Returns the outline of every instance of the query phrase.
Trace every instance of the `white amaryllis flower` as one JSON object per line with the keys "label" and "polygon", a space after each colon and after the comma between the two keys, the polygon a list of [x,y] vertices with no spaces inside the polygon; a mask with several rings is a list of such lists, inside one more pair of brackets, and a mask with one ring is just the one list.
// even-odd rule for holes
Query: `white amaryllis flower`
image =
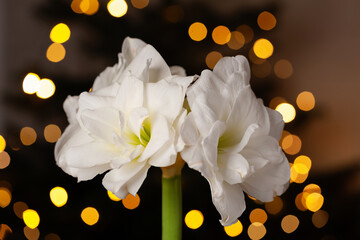
{"label": "white amaryllis flower", "polygon": [[146,177],[148,169],[152,166],[161,167],[169,166],[175,163],[177,153],[182,150],[183,144],[179,139],[179,129],[185,118],[186,112],[183,105],[186,89],[194,77],[186,77],[183,69],[179,67],[169,68],[158,52],[151,46],[138,39],[125,38],[118,63],[112,67],[108,67],[96,79],[90,92],[83,92],[77,97],[68,97],[63,105],[70,124],[56,144],[55,151],[55,157],[58,165],[67,173],[75,177],[80,181],[89,179],[110,169],[103,179],[103,185],[117,196],[124,199],[129,193],[135,195]]}
{"label": "white amaryllis flower", "polygon": [[190,168],[200,171],[210,184],[213,203],[222,217],[220,221],[222,225],[232,225],[245,209],[245,203],[243,191],[261,201],[272,201],[274,196],[282,194],[288,186],[290,175],[290,169],[288,161],[278,144],[284,124],[280,114],[264,106],[262,100],[256,98],[249,85],[250,75],[249,65],[245,57],[241,56],[223,58],[216,65],[213,71],[204,70],[199,79],[187,90],[187,99],[191,111],[187,117],[182,128],[181,136],[186,145],[181,155]]}

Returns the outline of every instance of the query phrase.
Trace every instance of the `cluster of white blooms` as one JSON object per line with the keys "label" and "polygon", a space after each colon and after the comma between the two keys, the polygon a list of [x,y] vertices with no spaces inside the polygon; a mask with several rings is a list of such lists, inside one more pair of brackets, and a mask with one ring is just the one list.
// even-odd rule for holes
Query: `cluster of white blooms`
{"label": "cluster of white blooms", "polygon": [[[167,167],[175,164],[178,153],[189,167],[198,171],[207,179],[210,185],[213,203],[221,215],[221,224],[229,225],[235,222],[245,209],[244,192],[262,201],[271,201],[275,195],[281,195],[288,186],[290,175],[289,164],[278,143],[284,124],[280,114],[264,106],[262,101],[255,96],[249,85],[250,75],[249,64],[243,56],[225,57],[218,62],[213,71],[204,70],[199,77],[187,76],[181,66],[169,67],[159,53],[151,46],[138,39],[126,38],[123,44],[118,63],[105,69],[95,80],[91,92],[84,92],[74,97],[68,97],[64,103],[64,108],[68,118],[69,125],[55,147],[55,156],[57,164],[67,173],[78,178],[79,181],[88,180],[107,171],[103,179],[103,186],[120,198],[124,198],[129,194],[135,195],[146,177],[149,167]],[[184,107],[184,100],[189,107],[189,113]]]}

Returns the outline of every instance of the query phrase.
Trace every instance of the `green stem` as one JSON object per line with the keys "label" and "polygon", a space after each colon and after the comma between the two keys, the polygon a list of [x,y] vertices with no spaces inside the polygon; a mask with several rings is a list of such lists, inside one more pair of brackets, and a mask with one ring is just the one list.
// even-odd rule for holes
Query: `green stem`
{"label": "green stem", "polygon": [[162,180],[162,240],[181,240],[182,236],[182,204],[181,181],[181,175],[176,175],[169,178],[163,177]]}

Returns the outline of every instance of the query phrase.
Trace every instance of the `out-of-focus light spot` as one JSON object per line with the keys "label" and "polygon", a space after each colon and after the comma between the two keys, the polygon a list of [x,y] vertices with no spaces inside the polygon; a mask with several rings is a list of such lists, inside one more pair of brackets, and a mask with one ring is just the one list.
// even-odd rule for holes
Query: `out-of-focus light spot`
{"label": "out-of-focus light spot", "polygon": [[221,53],[217,51],[213,51],[209,53],[208,53],[205,59],[206,65],[211,69],[213,69],[218,61],[223,57]]}
{"label": "out-of-focus light spot", "polygon": [[52,80],[44,78],[45,79],[40,80],[40,87],[36,94],[39,98],[44,99],[50,98],[55,92],[55,85]]}
{"label": "out-of-focus light spot", "polygon": [[203,223],[204,219],[203,214],[198,210],[192,210],[188,212],[185,217],[185,223],[188,228],[195,229],[199,228]]}
{"label": "out-of-focus light spot", "polygon": [[241,234],[243,230],[243,226],[241,222],[238,219],[237,222],[229,226],[224,226],[224,229],[227,235],[231,237],[235,237]]}
{"label": "out-of-focus light spot", "polygon": [[307,156],[303,155],[298,156],[294,161],[294,164],[302,164],[306,166],[310,171],[312,164],[312,163],[311,159]]}
{"label": "out-of-focus light spot", "polygon": [[204,39],[206,37],[207,33],[207,29],[205,25],[203,23],[199,22],[194,22],[196,23],[191,24],[188,30],[188,33],[191,39],[195,41],[200,41]]}
{"label": "out-of-focus light spot", "polygon": [[33,229],[37,228],[40,222],[40,218],[38,213],[34,210],[32,209],[28,209],[23,212],[23,218],[24,222],[29,228]]}
{"label": "out-of-focus light spot", "polygon": [[306,205],[307,207],[310,211],[315,212],[319,210],[322,206],[324,202],[324,197],[319,193],[315,192],[310,194],[306,197]]}
{"label": "out-of-focus light spot", "polygon": [[113,201],[119,201],[122,199],[119,198],[114,194],[110,191],[108,189],[107,193],[109,198]]}
{"label": "out-of-focus light spot", "polygon": [[309,111],[313,109],[315,105],[315,100],[314,95],[310,92],[306,91],[302,91],[297,97],[296,102],[299,108],[300,109],[304,111]]}
{"label": "out-of-focus light spot", "polygon": [[97,210],[95,208],[91,207],[88,207],[84,209],[83,210],[81,213],[81,217],[82,219],[86,224],[91,226],[97,223],[99,219],[99,214]]}
{"label": "out-of-focus light spot", "polygon": [[1,134],[0,137],[0,153],[5,150],[6,146],[6,142],[3,136]]}
{"label": "out-of-focus light spot", "polygon": [[46,56],[49,61],[54,62],[56,63],[61,61],[65,58],[66,52],[66,51],[63,45],[59,43],[52,43],[48,48],[46,54]]}
{"label": "out-of-focus light spot", "polygon": [[83,0],[73,0],[71,4],[71,8],[75,13],[82,14],[83,12],[80,7],[80,5],[82,1]]}
{"label": "out-of-focus light spot", "polygon": [[319,186],[316,184],[308,184],[308,185],[304,187],[303,192],[306,192],[310,194],[311,193],[315,193],[313,192],[320,193],[321,195],[321,190],[320,186]]}
{"label": "out-of-focus light spot", "polygon": [[[302,144],[302,143],[299,137],[295,135],[291,134],[289,135],[288,135],[283,138],[281,146],[286,153],[290,155],[294,155],[298,153],[300,151]],[[298,169],[302,166],[296,166],[296,169]],[[303,173],[298,171],[298,173],[303,174],[305,173]]]}
{"label": "out-of-focus light spot", "polygon": [[50,33],[50,39],[55,43],[62,43],[66,42],[70,38],[71,32],[69,28],[66,24],[62,23],[58,23],[60,24],[55,25],[52,29]]}
{"label": "out-of-focus light spot", "polygon": [[290,78],[293,73],[293,69],[292,64],[287,60],[284,59],[277,61],[274,66],[274,72],[277,77],[281,79],[285,79]]}
{"label": "out-of-focus light spot", "polygon": [[25,77],[23,81],[22,88],[23,86],[23,91],[28,94],[33,94],[38,91],[38,90],[40,87],[40,79],[38,75],[34,73],[28,73]]}
{"label": "out-of-focus light spot", "polygon": [[140,203],[140,198],[138,194],[135,195],[137,196],[134,196],[130,194],[128,194],[126,198],[122,200],[122,202],[125,208],[129,209],[131,209],[129,210],[134,209],[138,207]]}
{"label": "out-of-focus light spot", "polygon": [[79,7],[82,13],[84,13],[88,15],[92,15],[96,13],[97,12],[99,8],[99,4],[98,0],[82,0],[79,5]]}
{"label": "out-of-focus light spot", "polygon": [[273,201],[271,202],[266,202],[265,204],[265,208],[267,212],[273,215],[275,215],[279,213],[282,210],[283,206],[283,201],[280,197],[276,196],[275,196]]}
{"label": "out-of-focus light spot", "polygon": [[5,151],[3,151],[1,152],[0,150],[0,169],[4,169],[9,166],[10,162],[10,158],[9,154]]}
{"label": "out-of-focus light spot", "polygon": [[245,38],[243,34],[241,32],[237,31],[233,31],[232,33],[231,31],[231,37],[228,43],[227,42],[228,47],[234,50],[237,50],[244,46],[245,42]]}
{"label": "out-of-focus light spot", "polygon": [[291,172],[290,178],[291,182],[294,182],[299,184],[304,182],[307,178],[308,177],[308,173],[304,174],[302,174],[298,173],[294,167],[292,166],[290,170]]}
{"label": "out-of-focus light spot", "polygon": [[249,53],[249,55],[248,55],[251,62],[255,64],[261,64],[265,62],[267,60],[263,59],[262,59],[256,56],[253,50],[253,48],[250,48]]}
{"label": "out-of-focus light spot", "polygon": [[40,235],[40,231],[36,228],[32,229],[27,226],[25,226],[24,229],[24,233],[25,237],[29,240],[38,240]]}
{"label": "out-of-focus light spot", "polygon": [[23,218],[23,212],[28,209],[28,205],[25,203],[20,201],[15,203],[14,202],[13,209],[13,210],[16,216],[21,219]]}
{"label": "out-of-focus light spot", "polygon": [[252,28],[247,25],[243,24],[245,25],[240,25],[236,30],[242,33],[242,34],[245,38],[245,43],[250,43],[248,42],[252,41],[254,34],[254,30],[253,32]]}
{"label": "out-of-focus light spot", "polygon": [[20,134],[20,139],[22,143],[22,144],[27,146],[31,145],[36,141],[37,135],[34,129],[30,127],[25,127],[21,129]]}
{"label": "out-of-focus light spot", "polygon": [[8,238],[12,233],[12,229],[6,224],[0,224],[0,239],[4,240],[8,239]]}
{"label": "out-of-focus light spot", "polygon": [[138,9],[142,9],[146,7],[147,5],[148,7],[149,1],[150,0],[131,0],[132,5],[136,8]]}
{"label": "out-of-focus light spot", "polygon": [[229,29],[225,26],[217,26],[212,32],[212,37],[215,43],[220,44],[218,45],[223,45],[230,41],[231,35],[231,33]]}
{"label": "out-of-focus light spot", "polygon": [[303,193],[299,193],[296,197],[295,200],[295,204],[297,208],[301,211],[305,211],[307,210],[306,205],[303,204]]}
{"label": "out-of-focus light spot", "polygon": [[264,225],[262,223],[258,222],[255,222],[251,224],[248,229],[248,234],[250,238],[250,239],[257,240],[258,240],[264,237],[266,233],[266,229]]}
{"label": "out-of-focus light spot", "polygon": [[273,54],[274,48],[272,44],[269,40],[262,38],[256,41],[253,46],[253,50],[256,56],[262,59],[266,59],[270,57]]}
{"label": "out-of-focus light spot", "polygon": [[112,0],[108,2],[107,7],[107,8],[109,12],[113,17],[117,17],[118,18],[123,16],[127,13],[128,7],[127,3],[123,0]]}
{"label": "out-of-focus light spot", "polygon": [[280,104],[282,103],[286,103],[287,101],[283,98],[278,96],[276,97],[275,97],[271,99],[269,104],[269,108],[274,109]]}
{"label": "out-of-focus light spot", "polygon": [[184,11],[180,6],[176,5],[175,5],[167,7],[164,11],[164,18],[167,22],[174,23],[180,22],[183,18],[184,14]]}
{"label": "out-of-focus light spot", "polygon": [[53,124],[50,124],[46,126],[44,130],[44,136],[46,141],[52,143],[56,142],[61,136],[61,131],[59,127],[57,125]]}
{"label": "out-of-focus light spot", "polygon": [[252,72],[254,75],[255,76],[259,78],[264,78],[270,75],[272,69],[271,65],[269,61],[264,61],[263,63],[259,64],[252,64],[251,67]]}
{"label": "out-of-focus light spot", "polygon": [[251,223],[258,222],[262,223],[263,224],[267,221],[267,217],[268,219],[266,212],[262,209],[259,208],[252,210],[249,217]]}
{"label": "out-of-focus light spot", "polygon": [[326,225],[328,221],[329,215],[326,211],[322,210],[318,210],[320,211],[315,212],[312,217],[312,221],[313,225],[317,228],[321,228],[325,226]]}
{"label": "out-of-focus light spot", "polygon": [[11,193],[9,189],[4,187],[0,187],[0,207],[3,208],[7,207],[10,204],[12,197]]}
{"label": "out-of-focus light spot", "polygon": [[279,112],[280,112],[283,117],[284,122],[287,123],[291,122],[295,118],[296,114],[295,108],[291,104],[287,103],[281,103],[274,109]]}
{"label": "out-of-focus light spot", "polygon": [[47,234],[44,239],[45,240],[61,240],[61,239],[58,235],[54,233],[49,233],[51,234]]}
{"label": "out-of-focus light spot", "polygon": [[259,27],[263,30],[269,30],[273,29],[276,25],[276,19],[274,15],[269,12],[265,11],[264,11],[258,15],[257,22]]}
{"label": "out-of-focus light spot", "polygon": [[288,215],[284,217],[281,222],[281,226],[284,232],[289,234],[293,232],[297,229],[299,225],[299,221],[297,217],[293,215]]}
{"label": "out-of-focus light spot", "polygon": [[293,167],[295,171],[299,174],[302,174],[303,175],[308,173],[309,171],[310,170],[306,167],[307,166],[301,163],[296,163],[298,164],[293,164]]}
{"label": "out-of-focus light spot", "polygon": [[67,191],[64,188],[60,187],[54,187],[50,192],[50,198],[53,204],[57,207],[61,207],[65,205],[67,203],[68,197]]}

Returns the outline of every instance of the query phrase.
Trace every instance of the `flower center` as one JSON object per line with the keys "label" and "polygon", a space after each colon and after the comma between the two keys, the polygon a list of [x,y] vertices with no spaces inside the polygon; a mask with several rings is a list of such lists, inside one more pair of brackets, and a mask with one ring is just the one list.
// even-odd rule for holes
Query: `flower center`
{"label": "flower center", "polygon": [[140,145],[141,145],[145,148],[150,140],[151,136],[151,122],[149,118],[146,118],[143,122],[140,131],[140,135],[139,137],[133,132],[129,129],[125,132],[125,134],[127,137],[127,143],[128,143],[135,146]]}

